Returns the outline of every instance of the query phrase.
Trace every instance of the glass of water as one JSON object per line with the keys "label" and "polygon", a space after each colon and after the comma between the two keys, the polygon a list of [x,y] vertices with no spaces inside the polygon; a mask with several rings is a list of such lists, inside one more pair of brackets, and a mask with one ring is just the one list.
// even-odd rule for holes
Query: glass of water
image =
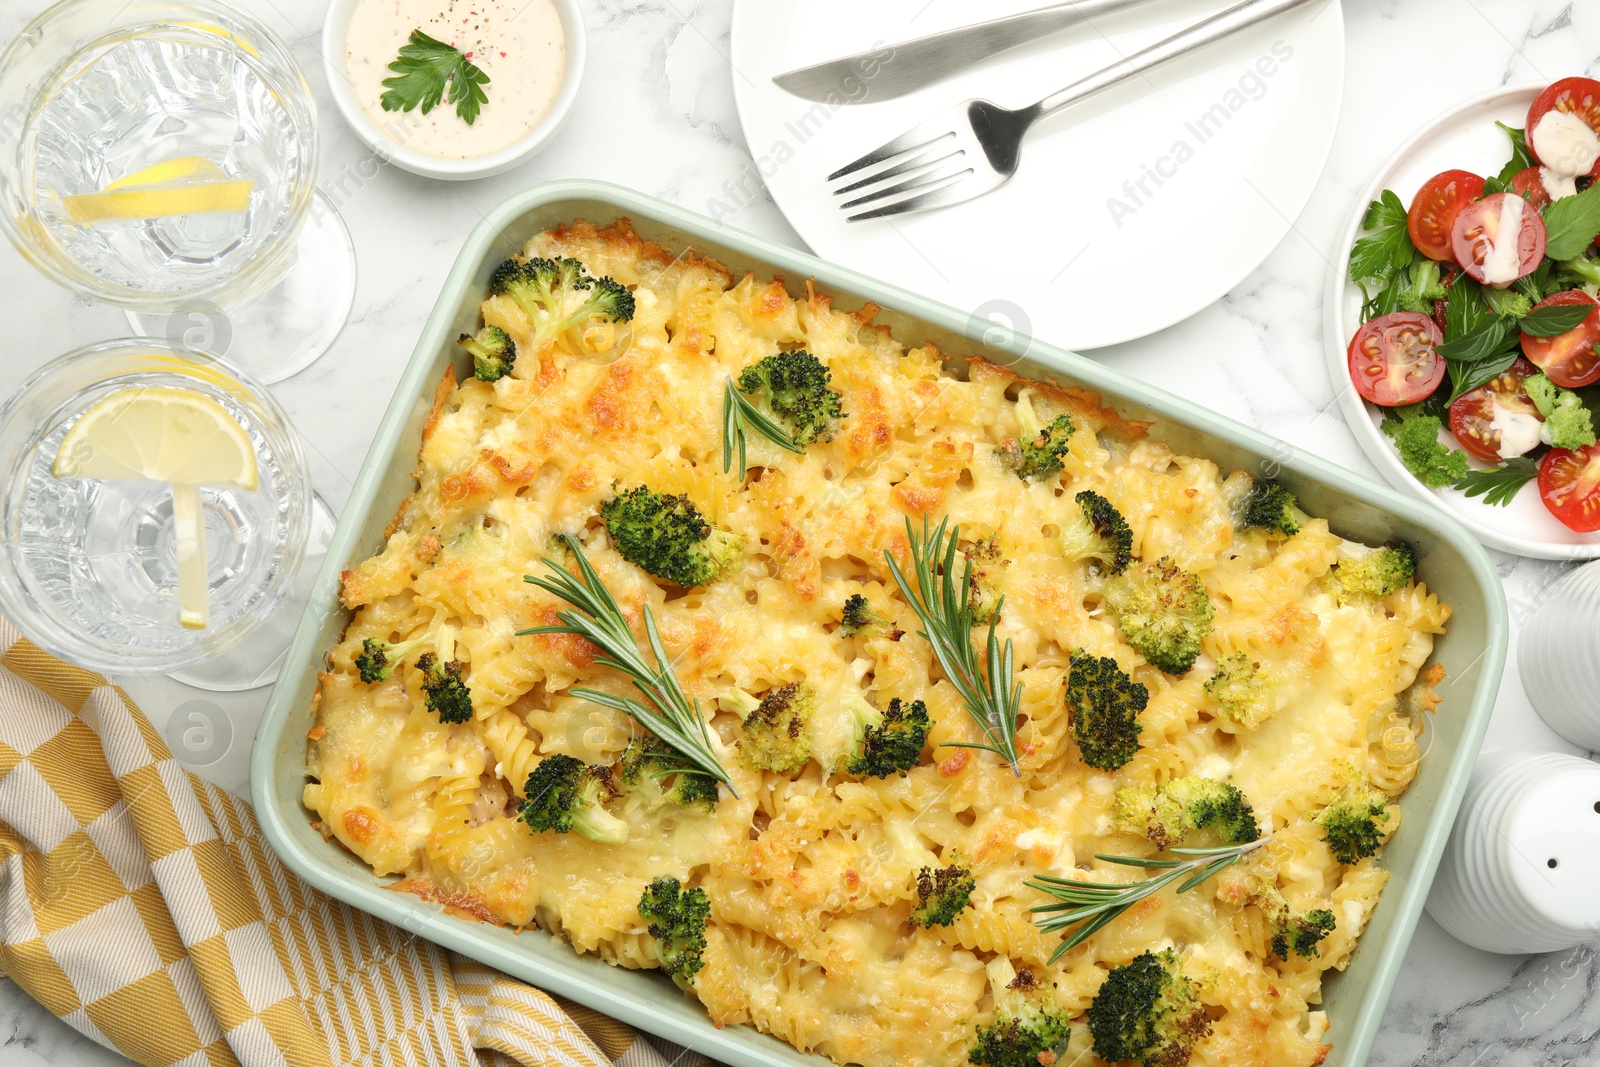
{"label": "glass of water", "polygon": [[315,194],[316,113],[308,83],[284,44],[252,15],[218,0],[65,0],[34,19],[0,57],[0,225],[25,257],[55,282],[125,309],[137,332],[225,354],[261,381],[276,381],[305,367],[328,347],[347,319],[354,290],[354,257],[347,232],[333,207]]}
{"label": "glass of water", "polygon": [[[22,385],[0,410],[0,517],[4,524],[4,546],[0,553],[0,606],[22,631],[44,649],[68,661],[108,673],[171,672],[205,663],[235,663],[242,683],[268,666],[277,652],[258,640],[265,621],[294,588],[307,544],[312,500],[304,454],[285,414],[263,387],[217,358],[163,343],[135,339],[100,343],[52,361]],[[255,489],[201,487],[210,619],[204,630],[181,626],[172,488],[164,482],[56,477],[52,465],[71,427],[87,410],[110,395],[137,389],[176,389],[199,393],[213,400],[244,430],[256,459]]]}

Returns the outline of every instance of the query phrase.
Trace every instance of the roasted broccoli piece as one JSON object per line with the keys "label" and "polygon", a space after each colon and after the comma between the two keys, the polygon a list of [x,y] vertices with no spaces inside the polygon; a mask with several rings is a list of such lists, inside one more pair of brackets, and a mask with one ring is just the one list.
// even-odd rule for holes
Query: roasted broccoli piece
{"label": "roasted broccoli piece", "polygon": [[795,444],[803,448],[815,441],[830,441],[836,430],[837,421],[845,416],[841,406],[841,395],[830,387],[831,370],[816,357],[807,351],[790,351],[767,357],[743,369],[738,379],[738,388],[768,410],[788,433]]}
{"label": "roasted broccoli piece", "polygon": [[1118,790],[1113,803],[1113,820],[1119,830],[1146,836],[1160,849],[1167,849],[1179,843],[1190,833],[1210,828],[1226,844],[1243,844],[1258,840],[1260,829],[1251,806],[1242,793],[1233,785],[1198,776],[1187,776],[1172,780],[1158,789],[1140,786],[1127,786]]}
{"label": "roasted broccoli piece", "polygon": [[996,1000],[994,1021],[989,1025],[978,1028],[974,1044],[969,1053],[969,1062],[980,1067],[1045,1067],[1056,1062],[1056,1058],[1063,1050],[1071,1032],[1066,1019],[1049,992],[1039,986],[1031,971],[1024,968]]}
{"label": "roasted broccoli piece", "polygon": [[455,628],[448,624],[436,624],[417,637],[395,644],[370,638],[363,640],[363,650],[354,657],[361,680],[369,684],[387,681],[404,659],[419,648],[428,648],[414,663],[423,676],[422,685],[427,707],[445,723],[464,723],[473,718],[470,691],[461,676],[465,665],[455,660]]}
{"label": "roasted broccoli piece", "polygon": [[1188,1062],[1194,1046],[1212,1031],[1208,1014],[1199,999],[1200,984],[1182,973],[1176,955],[1169,949],[1159,953],[1143,952],[1127,964],[1111,970],[1088,1008],[1088,1021],[1095,1055],[1111,1064],[1133,1060],[1145,1067],[1181,1067]]}
{"label": "roasted broccoli piece", "polygon": [[1340,863],[1353,864],[1376,853],[1382,842],[1384,831],[1382,827],[1393,819],[1387,795],[1374,789],[1364,782],[1350,783],[1333,802],[1318,815],[1317,822],[1323,831],[1323,839]]}
{"label": "roasted broccoli piece", "polygon": [[1443,424],[1439,416],[1415,414],[1398,420],[1386,418],[1381,427],[1384,433],[1392,437],[1402,461],[1411,473],[1429,487],[1438,488],[1451,485],[1470,470],[1467,452],[1441,444],[1438,438]]}
{"label": "roasted broccoli piece", "polygon": [[858,778],[886,778],[894,774],[903,775],[919,762],[926,737],[931,725],[925,703],[919,699],[906,705],[900,698],[893,698],[887,709],[880,713],[863,699],[850,705],[855,718],[856,747],[846,764],[847,772]]}
{"label": "roasted broccoli piece", "polygon": [[1200,577],[1179,567],[1167,556],[1142,565],[1110,580],[1106,588],[1106,601],[1117,615],[1118,624],[1131,645],[1152,664],[1167,674],[1182,675],[1192,668],[1213,618],[1213,607]]}
{"label": "roasted broccoli piece", "polygon": [[498,326],[486,325],[474,336],[463,332],[458,339],[458,344],[472,355],[474,366],[474,376],[481,381],[494,382],[511,372],[516,356],[516,346],[509,334]]}
{"label": "roasted broccoli piece", "polygon": [[1062,544],[1064,553],[1069,560],[1093,559],[1113,575],[1122,573],[1131,561],[1132,531],[1120,512],[1102,496],[1090,490],[1079,491],[1075,498],[1081,513],[1063,529]]}
{"label": "roasted broccoli piece", "polygon": [[1142,728],[1137,718],[1148,703],[1148,689],[1143,685],[1135,682],[1109,657],[1096,657],[1080,649],[1072,652],[1065,696],[1072,730],[1084,764],[1104,770],[1116,770],[1130,761],[1138,751],[1138,736]]}
{"label": "roasted broccoli piece", "polygon": [[705,932],[710,913],[709,898],[703,888],[684,889],[678,878],[667,876],[656,879],[643,891],[637,911],[647,923],[649,933],[659,944],[658,953],[663,968],[680,987],[686,988],[703,965],[702,954],[706,946]]}
{"label": "roasted broccoli piece", "polygon": [[606,810],[604,803],[618,794],[609,768],[594,766],[567,754],[554,754],[541,761],[529,775],[524,790],[525,797],[520,806],[519,818],[532,830],[565,833],[575,830],[588,839],[605,844],[622,844],[629,838],[629,826]]}
{"label": "roasted broccoli piece", "polygon": [[1299,508],[1294,494],[1276,481],[1258,480],[1240,504],[1237,519],[1238,524],[1245,527],[1255,527],[1286,537],[1294,536],[1310,517]]}
{"label": "roasted broccoli piece", "polygon": [[964,553],[966,564],[957,563],[965,568],[968,597],[974,624],[985,625],[995,620],[1003,601],[1003,573],[1011,562],[1002,555],[996,534],[986,539],[975,541]]}
{"label": "roasted broccoli piece", "polygon": [[802,682],[786,684],[770,691],[745,718],[738,746],[741,761],[749,767],[783,773],[791,773],[801,770],[811,758],[810,722],[816,707],[815,693],[809,685]]}
{"label": "roasted broccoli piece", "polygon": [[622,755],[620,774],[622,782],[631,787],[651,782],[663,800],[685,807],[698,807],[706,811],[714,807],[719,798],[716,779],[682,768],[683,759],[664,745],[651,734],[632,740]]}
{"label": "roasted broccoli piece", "polygon": [[436,624],[416,637],[394,644],[371,638],[364,639],[362,651],[355,656],[354,661],[363,682],[370,684],[386,681],[392,676],[393,670],[418,649],[429,648],[446,661],[454,658],[454,631],[446,625]]}
{"label": "roasted broccoli piece", "polygon": [[913,906],[910,920],[912,925],[925,928],[948,925],[971,904],[971,896],[977,884],[970,869],[957,863],[942,868],[922,867],[917,876],[916,883],[917,904]]}
{"label": "roasted broccoli piece", "polygon": [[1205,692],[1216,702],[1223,718],[1253,731],[1276,712],[1275,681],[1270,671],[1249,655],[1241,652],[1229,655],[1222,660],[1213,676],[1204,683]]}
{"label": "roasted broccoli piece", "polygon": [[1533,401],[1544,421],[1541,427],[1541,440],[1554,447],[1577,451],[1596,443],[1596,435],[1591,413],[1577,394],[1558,387],[1542,374],[1527,378],[1523,384],[1524,391]]}
{"label": "roasted broccoli piece", "polygon": [[599,508],[614,547],[626,559],[651,574],[687,588],[708,585],[730,574],[743,560],[744,541],[740,537],[712,526],[686,495],[659,494],[641,485],[612,497]]}
{"label": "roasted broccoli piece", "polygon": [[1377,599],[1386,597],[1415,579],[1417,564],[1416,552],[1410,545],[1400,541],[1391,541],[1382,548],[1368,551],[1352,558],[1341,559],[1334,568],[1331,578],[1336,599],[1343,604],[1362,597]]}
{"label": "roasted broccoli piece", "polygon": [[1019,425],[1018,441],[1006,447],[1003,456],[1005,462],[1021,479],[1030,480],[1051,476],[1062,470],[1075,427],[1067,414],[1057,415],[1046,424],[1036,413],[1030,392],[1024,391],[1016,401],[1015,410]]}
{"label": "roasted broccoli piece", "polygon": [[1265,887],[1254,894],[1254,899],[1272,928],[1271,948],[1272,954],[1286,961],[1293,955],[1311,959],[1320,953],[1319,944],[1336,926],[1336,918],[1331,910],[1323,908],[1313,909],[1302,914],[1295,911],[1275,887]]}
{"label": "roasted broccoli piece", "polygon": [[839,631],[841,636],[887,637],[891,640],[898,640],[904,632],[896,627],[883,615],[872,608],[864,594],[857,593],[849,596],[843,606]]}
{"label": "roasted broccoli piece", "polygon": [[604,343],[596,344],[588,335],[593,329],[630,322],[636,309],[633,293],[610,277],[593,278],[579,260],[563,257],[548,259],[536,257],[525,261],[513,258],[503,261],[492,274],[489,288],[492,295],[505,296],[517,304],[530,320],[535,341],[541,353],[559,338],[564,338],[575,352],[585,353],[612,347],[616,341],[615,330],[607,330]]}
{"label": "roasted broccoli piece", "polygon": [[427,708],[436,714],[443,723],[457,724],[470,721],[473,716],[470,689],[462,678],[464,664],[454,659],[440,662],[431,651],[419,657],[415,666],[424,674],[422,685]]}

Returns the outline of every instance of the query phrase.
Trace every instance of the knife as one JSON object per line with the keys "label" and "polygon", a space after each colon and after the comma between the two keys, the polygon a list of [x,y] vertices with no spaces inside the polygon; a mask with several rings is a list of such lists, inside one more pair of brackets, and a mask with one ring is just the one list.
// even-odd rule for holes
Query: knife
{"label": "knife", "polygon": [[838,105],[892,99],[941,80],[980,61],[1104,13],[1131,6],[1141,0],[1073,0],[892,44],[878,44],[866,51],[779,74],[772,79],[781,88],[804,99]]}

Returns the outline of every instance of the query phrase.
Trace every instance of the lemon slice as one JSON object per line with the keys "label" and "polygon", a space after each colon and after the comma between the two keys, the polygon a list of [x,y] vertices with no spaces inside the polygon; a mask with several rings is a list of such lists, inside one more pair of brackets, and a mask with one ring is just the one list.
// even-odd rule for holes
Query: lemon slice
{"label": "lemon slice", "polygon": [[193,390],[169,387],[140,387],[115,392],[86,409],[65,435],[51,468],[55,477],[167,482],[173,491],[181,625],[187,628],[204,628],[208,622],[209,597],[203,508],[198,487],[206,485],[254,491],[259,483],[255,450],[245,430],[214,398]]}
{"label": "lemon slice", "polygon": [[215,164],[200,157],[186,156],[164,161],[118,179],[96,193],[64,196],[62,201],[73,221],[84,224],[110,219],[136,219],[219,212],[242,212],[248,208],[254,182],[248,179],[232,180]]}

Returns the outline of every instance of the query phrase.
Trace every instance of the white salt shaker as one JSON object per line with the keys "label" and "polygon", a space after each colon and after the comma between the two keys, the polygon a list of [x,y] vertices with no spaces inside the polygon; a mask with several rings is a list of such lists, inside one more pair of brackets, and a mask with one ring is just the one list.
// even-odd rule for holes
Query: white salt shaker
{"label": "white salt shaker", "polygon": [[1519,632],[1519,668],[1523,686],[1534,707],[1550,727],[1572,743],[1590,751],[1600,751],[1600,560],[1586,565],[1563,577],[1555,586],[1551,595]]}
{"label": "white salt shaker", "polygon": [[1576,756],[1552,753],[1489,753],[1480,758],[1446,849],[1426,909],[1452,936],[1486,951],[1515,954],[1560,951],[1600,937],[1600,765]]}

